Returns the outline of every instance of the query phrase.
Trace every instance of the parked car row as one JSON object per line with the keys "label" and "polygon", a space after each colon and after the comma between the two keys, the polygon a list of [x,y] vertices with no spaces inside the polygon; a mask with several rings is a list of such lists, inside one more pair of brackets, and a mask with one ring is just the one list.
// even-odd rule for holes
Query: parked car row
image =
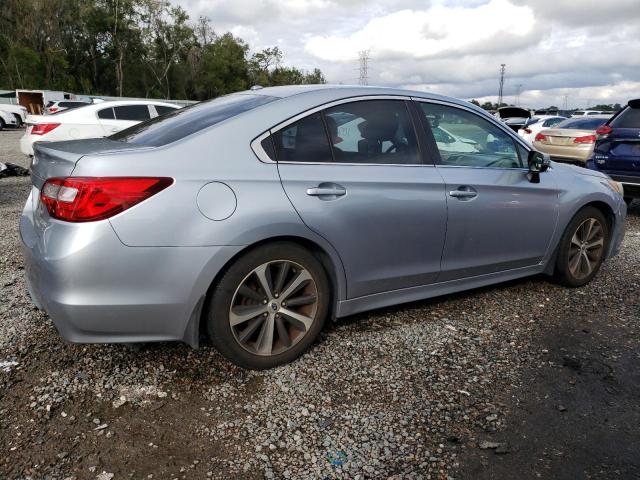
{"label": "parked car row", "polygon": [[173,104],[159,101],[130,101],[114,101],[86,104],[80,107],[68,107],[48,115],[28,115],[26,132],[20,141],[20,147],[22,152],[27,155],[33,155],[33,142],[48,142],[88,138],[105,137],[111,135],[143,121],[151,119],[176,110],[181,107]]}
{"label": "parked car row", "polygon": [[0,130],[7,126],[11,126],[19,128],[25,123],[27,115],[27,109],[20,105],[4,104],[0,104]]}

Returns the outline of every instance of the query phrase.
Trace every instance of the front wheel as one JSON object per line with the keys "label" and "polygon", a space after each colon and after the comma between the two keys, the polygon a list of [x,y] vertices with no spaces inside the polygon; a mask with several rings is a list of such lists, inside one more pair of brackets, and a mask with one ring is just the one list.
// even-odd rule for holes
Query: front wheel
{"label": "front wheel", "polygon": [[21,115],[15,114],[14,115],[14,116],[16,120],[16,128],[21,128],[23,124]]}
{"label": "front wheel", "polygon": [[555,273],[555,278],[560,284],[570,287],[580,287],[590,282],[600,269],[609,241],[609,229],[606,219],[601,211],[593,207],[586,207],[577,213],[567,227],[560,241]]}
{"label": "front wheel", "polygon": [[329,287],[327,277],[321,264],[310,252],[296,244],[285,242],[280,242],[256,248],[237,260],[225,273],[213,292],[207,314],[207,325],[210,338],[218,351],[230,361],[242,367],[252,369],[266,369],[290,362],[307,350],[321,331],[328,313],[329,301]]}

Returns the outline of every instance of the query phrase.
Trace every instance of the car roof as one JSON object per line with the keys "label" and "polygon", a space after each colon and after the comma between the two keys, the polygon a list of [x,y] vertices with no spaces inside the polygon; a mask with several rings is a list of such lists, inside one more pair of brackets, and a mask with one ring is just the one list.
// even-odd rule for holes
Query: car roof
{"label": "car roof", "polygon": [[274,97],[285,100],[294,100],[303,108],[310,108],[314,105],[319,105],[352,97],[381,96],[402,96],[420,99],[439,101],[458,105],[475,111],[483,116],[491,116],[488,112],[478,106],[456,98],[429,92],[398,88],[374,86],[349,85],[316,84],[314,85],[296,85],[256,88],[235,93],[232,95],[262,95]]}

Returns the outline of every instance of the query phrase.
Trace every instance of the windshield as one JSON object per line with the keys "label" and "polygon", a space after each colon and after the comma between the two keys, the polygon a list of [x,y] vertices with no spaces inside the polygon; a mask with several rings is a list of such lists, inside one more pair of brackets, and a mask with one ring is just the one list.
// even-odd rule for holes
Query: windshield
{"label": "windshield", "polygon": [[594,130],[607,122],[607,118],[586,118],[573,118],[565,120],[557,124],[554,128],[563,129],[577,129]]}
{"label": "windshield", "polygon": [[137,124],[109,137],[113,140],[143,145],[160,146],[171,143],[237,115],[278,99],[270,96],[247,94],[232,94],[192,105]]}

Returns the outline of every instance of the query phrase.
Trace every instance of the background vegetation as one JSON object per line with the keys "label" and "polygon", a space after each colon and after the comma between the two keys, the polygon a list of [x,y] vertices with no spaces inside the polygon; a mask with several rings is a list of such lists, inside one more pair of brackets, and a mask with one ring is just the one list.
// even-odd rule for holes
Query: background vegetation
{"label": "background vegetation", "polygon": [[288,84],[326,83],[319,68],[309,72],[282,65],[283,52],[276,46],[250,55],[248,43],[230,33],[220,34],[214,31],[209,19],[202,17],[193,22],[184,10],[166,0],[0,0],[0,89],[47,89],[68,91],[85,94],[201,100],[248,88],[256,84],[264,86]]}

